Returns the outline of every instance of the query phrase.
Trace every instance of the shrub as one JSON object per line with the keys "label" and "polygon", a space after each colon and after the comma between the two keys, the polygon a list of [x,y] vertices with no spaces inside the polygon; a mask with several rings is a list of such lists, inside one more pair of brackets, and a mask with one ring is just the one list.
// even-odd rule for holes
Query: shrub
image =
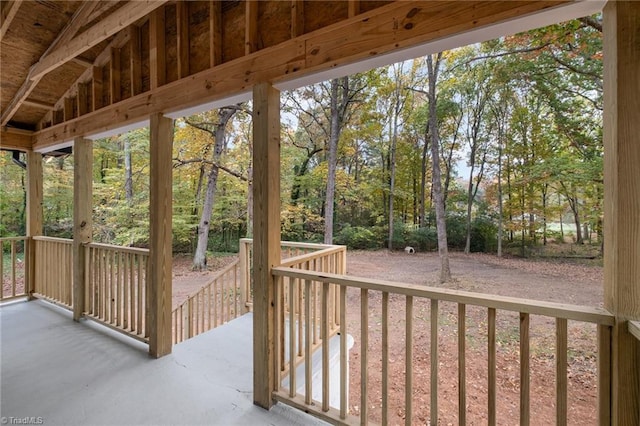
{"label": "shrub", "polygon": [[345,225],[334,237],[334,241],[336,244],[345,245],[351,249],[368,249],[379,248],[380,242],[375,233],[370,228],[358,227],[353,227],[349,225]]}

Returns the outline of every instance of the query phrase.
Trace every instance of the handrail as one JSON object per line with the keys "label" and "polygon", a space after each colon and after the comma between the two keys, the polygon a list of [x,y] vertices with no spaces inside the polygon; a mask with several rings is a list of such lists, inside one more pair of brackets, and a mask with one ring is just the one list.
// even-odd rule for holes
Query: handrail
{"label": "handrail", "polygon": [[345,250],[346,246],[327,246],[329,247],[320,250],[309,253],[303,254],[286,259],[281,262],[281,267],[290,267],[300,263],[316,259],[335,253]]}
{"label": "handrail", "polygon": [[113,245],[109,244],[91,242],[84,244],[85,247],[96,248],[113,251],[117,251],[123,253],[127,253],[147,255],[149,254],[149,249],[143,248],[130,247]]}
{"label": "handrail", "polygon": [[381,280],[356,278],[344,275],[325,273],[319,274],[307,271],[287,268],[281,266],[272,268],[272,273],[277,276],[284,276],[336,284],[363,289],[393,293],[397,294],[479,306],[489,308],[520,312],[537,315],[561,317],[566,319],[587,322],[601,325],[614,326],[614,316],[606,310],[600,308],[525,299],[503,296],[486,295],[467,291],[437,288],[413,284],[399,283]]}
{"label": "handrail", "polygon": [[68,244],[72,244],[73,240],[71,239],[55,237],[43,236],[34,236],[30,238],[35,241],[41,241],[54,242]]}
{"label": "handrail", "polygon": [[[431,424],[438,424],[438,380],[440,341],[438,335],[442,326],[440,302],[457,304],[458,420],[464,425],[467,414],[466,365],[467,314],[467,307],[486,308],[487,375],[487,413],[489,424],[496,424],[497,415],[498,365],[496,354],[500,344],[496,337],[497,310],[515,312],[519,317],[519,369],[519,416],[521,424],[529,424],[531,416],[531,378],[533,370],[530,327],[532,315],[555,319],[555,410],[558,424],[566,424],[568,416],[569,348],[568,320],[597,325],[598,339],[597,345],[599,376],[597,403],[599,412],[604,414],[610,405],[611,389],[607,371],[611,352],[610,338],[615,319],[606,309],[477,293],[371,279],[279,266],[271,269],[276,282],[276,316],[281,324],[274,338],[275,365],[274,374],[281,373],[272,394],[276,399],[336,424],[352,423],[346,391],[349,385],[347,335],[360,332],[360,409],[356,414],[364,425],[372,420],[368,405],[370,401],[368,383],[372,359],[381,361],[381,409],[382,424],[390,423],[390,404],[404,404],[404,417],[409,425],[415,413],[414,351],[420,351],[420,357],[429,370],[429,415]],[[286,371],[283,367],[288,359],[313,350],[309,329],[315,330],[315,312],[308,303],[289,315],[288,335],[282,325],[287,317],[283,296],[290,295],[290,301],[303,292],[307,301],[315,293],[315,303],[320,303],[319,323],[322,349],[322,378],[312,379],[313,365],[305,361],[304,371],[291,368]],[[339,304],[339,380],[339,392],[330,381],[329,334],[332,326],[331,304]],[[404,342],[404,364],[391,360],[388,348],[390,343],[390,321],[397,321],[400,299],[390,296],[404,296],[404,332],[401,338]],[[346,325],[347,289],[360,289],[360,326],[352,329]],[[404,372],[404,402],[389,396],[391,370]],[[381,333],[381,353],[369,353],[369,334]],[[419,348],[414,340],[415,335],[427,332],[429,345]],[[640,336],[640,322],[629,321],[629,330],[636,337]],[[430,314],[418,321],[413,308],[428,309]],[[294,325],[296,316],[304,321],[304,328],[296,333]],[[311,379],[322,386],[322,395],[312,391]],[[371,315],[375,315],[378,330],[372,331],[369,325]],[[304,377],[305,387],[297,386],[297,377]],[[309,290],[319,286],[320,293]],[[394,318],[389,314],[392,305]],[[452,349],[446,349],[447,357]],[[313,322],[308,321],[313,314]]]}

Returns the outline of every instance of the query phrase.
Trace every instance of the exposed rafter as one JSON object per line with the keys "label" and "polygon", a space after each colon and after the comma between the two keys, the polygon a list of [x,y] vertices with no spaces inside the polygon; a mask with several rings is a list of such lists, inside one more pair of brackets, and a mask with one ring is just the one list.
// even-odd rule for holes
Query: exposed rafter
{"label": "exposed rafter", "polygon": [[34,68],[32,78],[40,77],[93,47],[150,13],[164,4],[168,0],[147,0],[145,1],[131,1],[76,37],[64,45],[60,46],[38,62]]}
{"label": "exposed rafter", "polygon": [[[73,38],[83,25],[85,25],[88,17],[92,12],[97,4],[97,2],[84,2],[78,9],[70,21],[63,29],[41,57],[38,63],[44,59],[59,46],[63,46]],[[5,126],[28,97],[44,75],[39,76],[35,76],[35,70],[37,63],[29,70],[27,77],[18,91],[1,116],[1,125]]]}
{"label": "exposed rafter", "polygon": [[10,2],[9,2],[2,14],[2,21],[0,25],[0,39],[1,41],[4,37],[13,20],[17,14],[18,10],[23,2],[22,0],[15,0]]}

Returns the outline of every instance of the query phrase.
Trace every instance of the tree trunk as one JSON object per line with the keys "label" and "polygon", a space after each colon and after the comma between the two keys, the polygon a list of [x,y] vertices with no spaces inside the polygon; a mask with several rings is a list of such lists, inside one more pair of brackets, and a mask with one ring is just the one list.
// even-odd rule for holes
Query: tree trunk
{"label": "tree trunk", "polygon": [[502,250],[503,228],[503,203],[502,180],[502,129],[500,129],[499,139],[498,154],[498,174],[497,178],[498,196],[498,226],[497,249],[497,256],[502,258]]}
{"label": "tree trunk", "polygon": [[419,224],[421,228],[426,227],[426,181],[427,167],[428,165],[427,160],[429,151],[428,146],[428,141],[426,140],[422,151],[421,166],[420,198],[420,209],[419,218],[420,216]]}
{"label": "tree trunk", "polygon": [[471,216],[473,201],[473,177],[475,165],[475,152],[476,148],[474,142],[474,146],[472,146],[470,156],[470,168],[468,185],[467,202],[466,229],[466,242],[464,251],[465,255],[470,253],[471,231]]}
{"label": "tree trunk", "polygon": [[434,65],[433,55],[427,55],[429,86],[428,96],[429,104],[429,125],[431,140],[432,170],[432,182],[433,194],[436,212],[436,218],[438,241],[438,251],[441,262],[440,277],[440,282],[444,283],[451,280],[451,275],[449,261],[447,240],[445,210],[441,177],[440,160],[440,148],[438,132],[436,84],[442,53],[437,53]]}
{"label": "tree trunk", "polygon": [[394,95],[394,113],[392,119],[390,120],[391,130],[390,165],[390,180],[389,203],[389,216],[388,249],[393,250],[394,218],[394,201],[395,181],[396,159],[398,124],[398,116],[400,112],[400,93],[401,88],[399,87],[400,77],[396,74],[396,87]]}
{"label": "tree trunk", "polygon": [[334,210],[335,188],[335,183],[337,160],[337,153],[340,130],[338,103],[340,80],[334,78],[331,82],[331,94],[330,107],[331,111],[330,120],[330,132],[328,144],[328,172],[326,189],[325,208],[324,215],[325,219],[324,244],[333,244],[333,222]]}
{"label": "tree trunk", "polygon": [[131,143],[128,137],[124,137],[124,157],[125,179],[125,195],[127,204],[130,208],[133,204],[133,189],[132,166]]}
{"label": "tree trunk", "polygon": [[210,226],[210,221],[215,199],[219,170],[218,163],[225,146],[225,141],[226,125],[238,109],[224,108],[219,111],[219,119],[214,131],[215,143],[213,153],[213,159],[211,169],[208,175],[208,179],[204,203],[198,228],[198,237],[196,250],[194,254],[193,265],[193,270],[205,270],[207,265],[206,253]]}

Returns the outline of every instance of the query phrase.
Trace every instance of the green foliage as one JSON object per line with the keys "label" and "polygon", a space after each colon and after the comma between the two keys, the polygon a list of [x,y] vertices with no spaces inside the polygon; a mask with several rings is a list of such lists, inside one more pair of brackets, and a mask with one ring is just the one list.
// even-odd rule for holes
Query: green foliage
{"label": "green foliage", "polygon": [[380,236],[373,232],[370,228],[358,227],[353,227],[347,224],[334,236],[334,243],[341,245],[345,245],[351,249],[372,249],[380,247]]}

